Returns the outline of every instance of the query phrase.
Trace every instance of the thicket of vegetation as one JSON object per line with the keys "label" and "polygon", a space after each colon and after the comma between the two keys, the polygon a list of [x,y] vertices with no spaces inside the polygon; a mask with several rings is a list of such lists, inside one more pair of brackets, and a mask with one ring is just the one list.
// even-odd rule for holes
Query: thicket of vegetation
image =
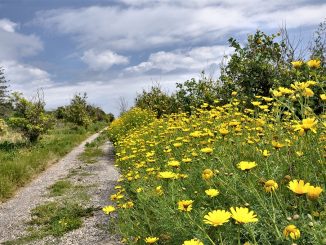
{"label": "thicket of vegetation", "polygon": [[[121,171],[121,178],[110,198],[114,204],[104,207],[103,211],[109,215],[126,244],[177,244],[192,245],[217,244],[326,244],[326,200],[325,196],[326,170],[325,160],[326,122],[325,108],[326,104],[325,82],[326,78],[325,55],[325,25],[325,21],[319,28],[308,59],[296,59],[295,51],[286,40],[276,41],[279,34],[270,36],[259,31],[248,37],[248,42],[243,48],[235,39],[230,39],[230,45],[236,49],[226,65],[222,67],[221,76],[217,82],[204,77],[198,81],[193,79],[178,85],[176,93],[169,95],[156,86],[138,95],[135,108],[127,112],[110,125],[109,134],[115,143],[117,157],[116,162]],[[140,118],[135,116],[135,112],[143,114]],[[158,118],[153,118],[153,111]]]}
{"label": "thicket of vegetation", "polygon": [[[152,110],[160,117],[165,114],[180,112],[192,113],[205,102],[212,106],[216,100],[223,104],[229,103],[232,97],[231,93],[238,93],[239,98],[245,102],[244,107],[252,107],[251,100],[258,96],[269,96],[271,90],[280,87],[288,87],[293,81],[305,78],[307,80],[312,79],[318,72],[318,76],[325,78],[326,74],[325,61],[326,39],[326,20],[319,26],[309,47],[305,48],[305,52],[299,52],[299,47],[291,43],[286,30],[270,35],[258,30],[255,34],[248,36],[247,43],[242,46],[238,41],[233,38],[229,38],[229,44],[234,50],[233,54],[227,57],[228,62],[221,64],[220,76],[217,80],[207,77],[204,72],[199,80],[193,78],[185,82],[176,84],[176,92],[171,94],[166,93],[159,85],[153,85],[148,91],[144,90],[136,96],[135,106],[140,108]],[[321,99],[319,95],[322,94],[322,90],[318,88],[313,92],[317,95],[314,99],[312,108],[318,113],[321,111]],[[318,60],[319,64],[318,68],[312,71],[304,61],[304,53],[310,60]],[[292,61],[299,61],[298,69],[292,69]]]}

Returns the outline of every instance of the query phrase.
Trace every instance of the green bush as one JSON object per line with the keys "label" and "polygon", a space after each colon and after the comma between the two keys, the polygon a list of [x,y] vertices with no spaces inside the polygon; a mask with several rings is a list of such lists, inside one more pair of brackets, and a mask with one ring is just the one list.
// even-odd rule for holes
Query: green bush
{"label": "green bush", "polygon": [[143,90],[142,93],[137,95],[135,102],[135,106],[143,109],[147,109],[152,111],[156,113],[157,117],[162,117],[164,113],[165,114],[169,114],[177,112],[177,105],[175,100],[175,96],[169,96],[166,92],[162,91],[161,87],[158,85],[153,85],[149,91]]}
{"label": "green bush", "polygon": [[195,108],[199,108],[203,103],[206,103],[212,105],[218,97],[219,85],[218,81],[215,81],[206,77],[203,71],[202,76],[197,82],[194,78],[183,83],[177,83],[176,102],[177,100],[178,107],[182,112],[186,112],[192,114],[195,110]]}
{"label": "green bush", "polygon": [[14,113],[13,117],[9,118],[9,124],[15,129],[19,131],[31,142],[36,142],[39,138],[40,135],[46,133],[53,125],[54,120],[50,115],[46,113],[44,108],[45,104],[43,100],[39,97],[35,102],[29,101],[21,96],[20,94],[16,93],[12,96],[14,96]]}
{"label": "green bush", "polygon": [[71,101],[70,105],[66,107],[65,112],[64,110],[63,115],[65,115],[65,119],[69,122],[71,122],[79,126],[83,126],[86,128],[90,125],[91,121],[91,119],[87,111],[87,100],[86,102],[87,97],[86,93],[82,94],[84,95],[76,94]]}
{"label": "green bush", "polygon": [[226,66],[221,68],[221,74],[220,78],[224,88],[224,94],[220,94],[225,99],[229,98],[232,91],[236,91],[243,96],[243,98],[249,101],[258,95],[264,96],[268,96],[271,88],[287,83],[288,79],[288,69],[290,65],[283,59],[282,52],[282,48],[286,44],[282,41],[277,41],[276,38],[281,34],[272,35],[268,35],[261,31],[258,31],[253,35],[248,36],[247,44],[242,47],[238,41],[233,38],[228,39],[230,46],[235,50]]}

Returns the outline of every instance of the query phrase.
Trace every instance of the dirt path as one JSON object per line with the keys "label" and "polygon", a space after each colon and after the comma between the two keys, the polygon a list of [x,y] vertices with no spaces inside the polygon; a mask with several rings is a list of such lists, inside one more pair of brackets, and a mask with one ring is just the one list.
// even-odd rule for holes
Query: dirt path
{"label": "dirt path", "polygon": [[[92,141],[97,138],[99,134],[98,133],[91,136],[80,145],[74,149],[60,161],[48,169],[27,186],[23,188],[10,200],[0,205],[0,243],[10,240],[13,240],[28,234],[26,230],[27,226],[26,222],[31,221],[31,210],[37,206],[52,200],[48,193],[48,188],[57,181],[64,178],[68,178],[72,181],[91,186],[88,191],[90,198],[90,203],[95,207],[100,207],[107,205],[109,193],[112,192],[115,183],[118,177],[118,173],[114,167],[113,151],[113,147],[110,142],[105,143],[102,147],[104,154],[98,158],[96,162],[88,165],[77,158],[84,150],[86,143]],[[117,244],[116,240],[108,234],[107,223],[107,218],[100,209],[90,217],[84,220],[84,224],[81,228],[72,231],[59,238],[50,236],[38,241],[34,241],[30,244]],[[72,171],[79,171],[87,174],[82,175],[72,174]]]}

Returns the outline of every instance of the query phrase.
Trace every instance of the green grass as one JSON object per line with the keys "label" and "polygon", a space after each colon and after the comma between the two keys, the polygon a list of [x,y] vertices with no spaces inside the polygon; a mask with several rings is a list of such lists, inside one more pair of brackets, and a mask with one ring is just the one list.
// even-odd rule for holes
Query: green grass
{"label": "green grass", "polygon": [[65,233],[72,230],[79,228],[82,224],[82,217],[87,217],[91,216],[94,210],[93,208],[83,208],[80,204],[72,203],[68,202],[60,204],[56,202],[52,202],[39,206],[32,210],[32,216],[33,218],[30,224],[33,225],[41,226],[41,230],[43,230],[45,234],[56,236],[61,236]]}
{"label": "green grass", "polygon": [[91,164],[96,162],[97,158],[103,155],[104,154],[102,149],[100,148],[108,139],[107,132],[103,132],[99,137],[92,142],[91,143],[87,143],[86,146],[85,151],[80,155],[79,159],[83,161],[84,163]]}
{"label": "green grass", "polygon": [[103,151],[99,148],[89,147],[88,146],[80,157],[80,159],[84,162],[89,164],[97,162],[96,161],[97,157],[103,155]]}
{"label": "green grass", "polygon": [[50,196],[59,196],[63,195],[66,191],[73,187],[72,183],[70,181],[66,180],[60,180],[56,182],[56,183],[49,187],[50,192]]}
{"label": "green grass", "polygon": [[50,164],[55,162],[69,152],[73,148],[82,142],[86,138],[93,133],[106,126],[104,123],[98,123],[90,127],[87,131],[82,128],[74,127],[65,124],[59,125],[45,135],[43,135],[39,142],[33,145],[21,140],[16,140],[12,142],[8,140],[0,142],[0,201],[10,198],[17,189],[27,183],[36,175],[47,168]]}
{"label": "green grass", "polygon": [[32,219],[29,223],[31,227],[28,235],[23,237],[16,240],[10,241],[3,243],[7,245],[14,244],[23,244],[34,240],[41,239],[47,236],[51,235],[55,237],[59,237],[72,230],[77,229],[81,227],[83,223],[82,219],[85,217],[89,217],[93,215],[95,208],[91,207],[85,208],[79,204],[72,202],[65,202],[61,203],[57,202],[51,202],[38,206],[31,211]]}

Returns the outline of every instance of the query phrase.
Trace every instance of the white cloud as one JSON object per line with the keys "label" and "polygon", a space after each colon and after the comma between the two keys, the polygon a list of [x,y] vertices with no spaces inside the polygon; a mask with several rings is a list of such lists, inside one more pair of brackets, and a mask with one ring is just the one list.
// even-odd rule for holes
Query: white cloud
{"label": "white cloud", "polygon": [[45,88],[53,86],[53,82],[51,79],[49,74],[45,71],[39,68],[29,65],[20,63],[16,61],[10,60],[12,61],[4,61],[0,62],[0,66],[4,68],[5,78],[9,81],[8,85],[10,85],[10,91],[16,91],[23,92],[25,95],[30,96],[37,90],[41,88]]}
{"label": "white cloud", "polygon": [[1,29],[8,32],[15,32],[16,26],[17,28],[17,23],[15,23],[7,19],[0,19],[0,29]]}
{"label": "white cloud", "polygon": [[159,82],[161,86],[165,91],[170,92],[174,91],[176,82],[182,82],[194,77],[199,77],[199,74],[184,73],[186,74],[171,75],[167,75],[163,77],[159,75],[143,75],[128,77],[118,78],[110,80],[88,80],[74,84],[67,84],[63,86],[53,86],[44,89],[45,101],[46,99],[48,109],[53,109],[63,105],[67,105],[75,93],[81,92],[87,92],[88,100],[90,103],[101,107],[107,112],[111,112],[118,116],[119,112],[118,102],[120,97],[122,97],[126,99],[129,105],[133,105],[136,92],[140,92],[144,89],[148,89],[152,83]]}
{"label": "white cloud", "polygon": [[7,19],[0,19],[0,60],[7,60],[20,59],[18,58],[34,55],[43,49],[43,46],[41,41],[37,36],[33,35],[26,35],[16,32],[16,27],[19,25]]}
{"label": "white cloud", "polygon": [[218,65],[221,61],[224,56],[225,55],[230,53],[232,49],[226,46],[220,46],[216,45],[216,46],[199,47],[188,50],[177,50],[170,52],[161,51],[154,53],[149,56],[148,60],[137,65],[127,68],[126,71],[133,72],[146,72],[155,69],[160,70],[163,72],[169,72],[174,71],[179,69],[188,71],[199,72],[205,70],[209,67],[213,65]]}
{"label": "white cloud", "polygon": [[187,43],[196,43],[197,45],[203,41],[217,41],[222,35],[235,31],[250,31],[268,26],[279,27],[286,21],[288,28],[317,24],[323,20],[326,9],[326,4],[309,4],[309,1],[296,1],[292,0],[286,1],[278,0],[274,1],[244,0],[228,1],[197,0],[183,1],[179,0],[175,1],[123,0],[130,7],[104,6],[94,6],[76,9],[61,9],[39,12],[36,22],[45,27],[54,29],[60,33],[70,35],[76,40],[80,47],[87,49],[94,47],[116,51],[121,50],[143,50],[162,47],[166,45],[175,45]]}
{"label": "white cloud", "polygon": [[113,66],[114,65],[124,64],[128,64],[129,63],[129,59],[127,57],[119,55],[115,53],[110,50],[106,50],[99,52],[92,49],[85,51],[82,57],[81,58],[82,61],[88,65],[91,69],[96,71],[103,70],[107,70]]}

